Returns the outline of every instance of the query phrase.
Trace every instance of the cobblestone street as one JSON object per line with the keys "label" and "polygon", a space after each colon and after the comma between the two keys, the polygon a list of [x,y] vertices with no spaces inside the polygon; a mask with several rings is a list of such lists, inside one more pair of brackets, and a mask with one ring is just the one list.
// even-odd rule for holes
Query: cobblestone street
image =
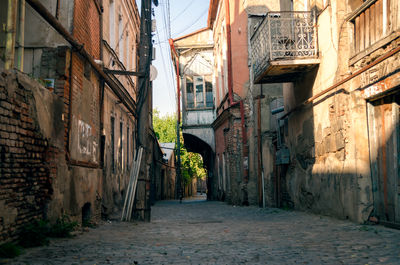
{"label": "cobblestone street", "polygon": [[17,259],[8,261],[12,264],[244,264],[400,264],[400,231],[378,226],[364,226],[345,221],[300,212],[275,209],[262,209],[254,207],[233,207],[221,202],[208,202],[194,199],[185,201],[181,204],[175,201],[158,202],[152,209],[152,223],[124,223],[116,221],[109,222],[71,239],[52,240],[49,246],[45,247],[30,249]]}

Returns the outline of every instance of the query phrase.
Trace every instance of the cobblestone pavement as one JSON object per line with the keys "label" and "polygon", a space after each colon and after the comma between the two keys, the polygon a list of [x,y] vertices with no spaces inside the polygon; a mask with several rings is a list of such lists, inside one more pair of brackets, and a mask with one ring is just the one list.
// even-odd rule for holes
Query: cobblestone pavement
{"label": "cobblestone pavement", "polygon": [[71,239],[52,240],[49,246],[27,250],[25,254],[8,263],[14,264],[244,264],[400,264],[400,231],[378,226],[364,226],[345,221],[300,212],[275,209],[262,209],[255,207],[233,207],[220,202],[209,202],[192,200],[181,203],[174,201],[158,202],[152,209],[152,223],[127,223],[117,222],[107,223]]}

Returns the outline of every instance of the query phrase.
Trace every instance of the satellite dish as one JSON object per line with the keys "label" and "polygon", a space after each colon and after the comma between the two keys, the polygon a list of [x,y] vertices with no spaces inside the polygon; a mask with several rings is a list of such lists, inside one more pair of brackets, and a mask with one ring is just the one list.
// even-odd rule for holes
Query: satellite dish
{"label": "satellite dish", "polygon": [[152,65],[150,65],[150,81],[152,81],[156,79],[158,74],[158,72],[156,68],[157,67],[155,67]]}

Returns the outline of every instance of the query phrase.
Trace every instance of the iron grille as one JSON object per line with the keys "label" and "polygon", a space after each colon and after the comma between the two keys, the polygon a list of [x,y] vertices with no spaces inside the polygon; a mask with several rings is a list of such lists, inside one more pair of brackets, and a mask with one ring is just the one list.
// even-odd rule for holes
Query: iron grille
{"label": "iron grille", "polygon": [[289,11],[287,12],[269,12],[259,25],[255,31],[251,38],[251,54],[254,76],[257,77],[265,71],[270,61],[281,60],[291,60],[305,58],[312,58],[317,57],[317,40],[315,26],[315,16],[310,12]]}

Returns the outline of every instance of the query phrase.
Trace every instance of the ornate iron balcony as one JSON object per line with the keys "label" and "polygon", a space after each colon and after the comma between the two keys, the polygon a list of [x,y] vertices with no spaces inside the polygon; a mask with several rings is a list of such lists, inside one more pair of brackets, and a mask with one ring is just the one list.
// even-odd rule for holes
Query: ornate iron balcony
{"label": "ornate iron balcony", "polygon": [[[251,51],[252,65],[254,74],[254,78],[257,82],[267,75],[272,62],[276,61],[292,61],[296,59],[297,63],[288,63],[296,66],[303,63],[297,59],[304,59],[317,58],[317,41],[315,17],[311,12],[301,12],[269,12],[258,26],[251,38]],[[313,65],[317,61],[310,61]],[[285,64],[281,62],[280,65]]]}

